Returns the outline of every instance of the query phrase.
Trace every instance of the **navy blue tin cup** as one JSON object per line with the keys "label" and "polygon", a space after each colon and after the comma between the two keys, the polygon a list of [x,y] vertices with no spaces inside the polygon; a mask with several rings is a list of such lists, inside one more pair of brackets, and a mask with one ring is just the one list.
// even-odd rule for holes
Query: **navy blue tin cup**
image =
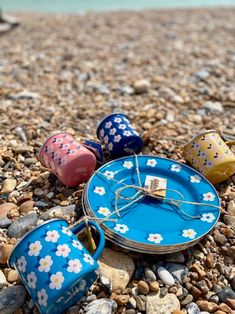
{"label": "navy blue tin cup", "polygon": [[118,113],[113,113],[102,120],[98,127],[97,132],[97,136],[100,141],[104,144],[106,148],[109,152],[112,157],[119,157],[136,153],[137,154],[140,152],[143,145],[143,142],[140,136],[134,129],[130,123],[126,115]]}

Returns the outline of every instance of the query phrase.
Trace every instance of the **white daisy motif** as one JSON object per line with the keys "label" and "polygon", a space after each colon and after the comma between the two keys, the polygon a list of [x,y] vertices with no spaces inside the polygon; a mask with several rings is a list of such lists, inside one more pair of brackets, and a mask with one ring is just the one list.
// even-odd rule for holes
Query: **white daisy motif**
{"label": "white daisy motif", "polygon": [[133,163],[130,161],[125,161],[123,164],[124,167],[128,169],[131,169],[133,167]]}
{"label": "white daisy motif", "polygon": [[113,179],[115,174],[114,172],[106,170],[103,174],[109,179]]}
{"label": "white daisy motif", "polygon": [[121,139],[121,135],[120,134],[115,136],[114,137],[114,142],[119,142]]}
{"label": "white daisy motif", "polygon": [[113,144],[111,142],[108,144],[108,148],[111,152],[113,148]]}
{"label": "white daisy motif", "polygon": [[210,223],[214,221],[215,220],[215,216],[211,213],[204,213],[203,215],[202,213],[201,221],[204,221]]}
{"label": "white daisy motif", "polygon": [[57,248],[56,254],[57,256],[66,257],[68,256],[71,250],[67,244],[62,244],[64,245],[58,245]]}
{"label": "white daisy motif", "polygon": [[72,235],[72,231],[70,230],[69,229],[69,228],[63,226],[62,229],[62,233],[67,234],[65,235],[71,236]]}
{"label": "white daisy motif", "polygon": [[51,256],[47,255],[47,256],[44,257],[46,258],[42,258],[39,260],[39,264],[38,271],[41,272],[49,272],[52,264],[53,264],[53,260],[52,260]]}
{"label": "white daisy motif", "polygon": [[203,195],[203,200],[206,201],[212,201],[210,202],[214,201],[215,197],[215,195],[213,193],[209,192],[205,193]]}
{"label": "white daisy motif", "polygon": [[45,307],[47,306],[48,295],[45,289],[41,289],[41,290],[37,292],[37,296],[38,302],[39,304]]}
{"label": "white daisy motif", "polygon": [[77,240],[73,240],[72,242],[72,246],[80,250],[84,249],[83,248],[82,244]]}
{"label": "white daisy motif", "polygon": [[105,132],[104,133],[104,129],[101,129],[99,133],[101,137],[103,137]]}
{"label": "white daisy motif", "polygon": [[24,272],[25,272],[27,264],[27,262],[24,256],[22,256],[18,259],[17,263],[19,271]]}
{"label": "white daisy motif", "polygon": [[104,144],[108,144],[109,140],[109,137],[107,135],[103,138]]}
{"label": "white daisy motif", "polygon": [[54,289],[58,290],[62,288],[62,284],[64,281],[64,277],[62,273],[63,272],[56,272],[56,274],[51,275],[50,278],[50,283],[49,285],[50,289]]}
{"label": "white daisy motif", "polygon": [[99,207],[98,213],[106,217],[107,216],[111,213],[109,209],[105,207]]}
{"label": "white daisy motif", "polygon": [[109,134],[111,135],[115,135],[116,132],[116,128],[112,128],[112,130],[111,128]]}
{"label": "white daisy motif", "polygon": [[95,193],[101,195],[101,196],[105,194],[105,190],[104,187],[95,187],[94,192]]}
{"label": "white daisy motif", "polygon": [[128,231],[129,231],[129,229],[127,225],[123,224],[116,224],[116,227],[115,225],[114,230],[124,234]]}
{"label": "white daisy motif", "polygon": [[105,123],[105,128],[107,129],[111,128],[112,124],[112,122],[110,121]]}
{"label": "white daisy motif", "polygon": [[183,230],[182,236],[187,238],[194,239],[197,234],[194,229],[186,229],[188,230]]}
{"label": "white daisy motif", "polygon": [[90,264],[91,265],[95,264],[94,263],[94,259],[88,254],[86,252],[83,257],[83,259],[85,262]]}
{"label": "white daisy motif", "polygon": [[81,264],[80,260],[76,259],[72,260],[71,259],[68,263],[67,271],[71,273],[73,272],[74,273],[78,273],[80,272],[82,268],[82,264]]}
{"label": "white daisy motif", "polygon": [[161,234],[156,233],[154,234],[149,234],[148,239],[148,241],[158,244],[163,240],[163,238]]}
{"label": "white daisy motif", "polygon": [[38,256],[42,248],[41,242],[39,241],[35,241],[35,242],[30,244],[29,247],[28,255],[31,256]]}
{"label": "white daisy motif", "polygon": [[157,165],[157,161],[154,159],[148,159],[146,164],[148,165],[146,166],[155,167]]}
{"label": "white daisy motif", "polygon": [[177,164],[174,164],[172,165],[170,170],[176,172],[181,172],[179,171],[183,168],[181,166]]}
{"label": "white daisy motif", "polygon": [[125,131],[123,132],[124,136],[129,136],[127,137],[131,136],[131,132],[129,131]]}
{"label": "white daisy motif", "polygon": [[29,287],[33,289],[34,289],[36,288],[37,278],[34,272],[30,272],[27,276],[27,282]]}
{"label": "white daisy motif", "polygon": [[122,119],[118,117],[117,116],[114,120],[114,122],[118,123],[122,122]]}
{"label": "white daisy motif", "polygon": [[124,124],[120,124],[118,127],[118,128],[123,130],[126,129],[126,125]]}
{"label": "white daisy motif", "polygon": [[195,183],[200,183],[201,179],[199,175],[193,175],[195,176],[190,176],[190,182]]}
{"label": "white daisy motif", "polygon": [[59,233],[55,230],[51,230],[53,231],[47,231],[45,239],[47,242],[51,242],[55,243],[58,239],[60,237]]}

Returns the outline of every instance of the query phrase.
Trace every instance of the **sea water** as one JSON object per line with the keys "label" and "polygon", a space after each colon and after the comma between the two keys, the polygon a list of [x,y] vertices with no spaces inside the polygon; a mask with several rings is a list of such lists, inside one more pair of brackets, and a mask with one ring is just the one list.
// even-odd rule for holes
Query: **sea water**
{"label": "sea water", "polygon": [[51,12],[72,13],[76,13],[90,11],[102,11],[125,10],[138,10],[152,8],[183,8],[198,7],[235,6],[235,0],[0,0],[0,9],[11,11],[22,11]]}

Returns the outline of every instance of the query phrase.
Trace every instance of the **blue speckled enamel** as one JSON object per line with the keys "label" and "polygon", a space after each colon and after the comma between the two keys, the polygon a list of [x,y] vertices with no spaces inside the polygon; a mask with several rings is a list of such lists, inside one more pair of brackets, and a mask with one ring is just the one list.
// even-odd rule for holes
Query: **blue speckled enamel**
{"label": "blue speckled enamel", "polygon": [[104,237],[103,232],[95,222],[90,222],[100,232],[100,243],[93,257],[90,254],[77,238],[75,234],[85,226],[83,222],[72,230],[68,228],[68,221],[58,220],[51,220],[30,232],[17,244],[12,253],[9,260],[9,265],[17,269],[22,280],[41,313],[46,314],[62,313],[79,299],[93,283],[97,277],[96,271],[98,267],[97,259],[103,250],[104,244]]}
{"label": "blue speckled enamel", "polygon": [[122,114],[111,114],[104,119],[100,124],[97,130],[97,136],[106,147],[112,157],[129,155],[134,153],[138,154],[140,152],[143,145],[143,141],[139,135],[133,128],[126,116]]}

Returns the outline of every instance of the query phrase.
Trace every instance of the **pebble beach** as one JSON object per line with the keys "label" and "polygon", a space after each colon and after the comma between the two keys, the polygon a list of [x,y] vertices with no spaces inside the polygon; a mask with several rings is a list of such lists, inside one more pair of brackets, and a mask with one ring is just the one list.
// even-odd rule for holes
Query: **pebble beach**
{"label": "pebble beach", "polygon": [[[207,128],[221,130],[227,139],[235,140],[235,9],[214,9],[150,10],[135,12],[121,12],[89,13],[78,15],[26,13],[14,14],[20,21],[20,25],[8,32],[0,34],[1,45],[0,54],[0,276],[0,314],[39,313],[22,283],[17,271],[8,267],[7,259],[15,243],[28,231],[52,218],[65,218],[71,225],[83,216],[81,198],[85,183],[73,189],[65,187],[37,159],[40,147],[52,132],[67,131],[79,142],[87,139],[97,141],[96,130],[101,118],[113,112],[125,113],[145,141],[142,153],[170,158],[183,163],[182,147],[194,136]],[[185,251],[162,255],[150,255],[127,251],[107,241],[100,263],[100,277],[87,294],[68,310],[65,314],[102,313],[135,314],[139,313],[156,314],[218,314],[235,313],[235,175],[215,187],[221,199],[222,211],[215,228],[196,245]],[[161,267],[165,268],[164,275]]]}

